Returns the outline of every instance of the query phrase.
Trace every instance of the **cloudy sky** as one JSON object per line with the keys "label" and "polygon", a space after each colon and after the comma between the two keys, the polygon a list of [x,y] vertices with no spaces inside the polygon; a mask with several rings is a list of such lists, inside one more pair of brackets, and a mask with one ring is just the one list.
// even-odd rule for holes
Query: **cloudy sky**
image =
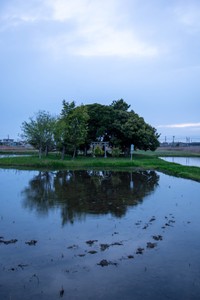
{"label": "cloudy sky", "polygon": [[42,109],[56,115],[60,114],[63,98],[67,101],[75,100],[76,105],[93,103],[110,104],[115,100],[122,98],[129,104],[134,111],[144,118],[146,122],[157,128],[162,138],[183,137],[200,137],[200,4],[200,0],[46,0],[0,0],[0,139],[5,137],[16,138],[21,131],[21,123]]}

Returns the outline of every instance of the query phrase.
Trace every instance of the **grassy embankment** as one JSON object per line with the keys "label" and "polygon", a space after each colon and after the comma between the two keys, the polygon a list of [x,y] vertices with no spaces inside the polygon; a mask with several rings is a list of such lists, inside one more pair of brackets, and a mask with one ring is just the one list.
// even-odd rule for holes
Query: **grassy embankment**
{"label": "grassy embankment", "polygon": [[107,158],[79,157],[73,160],[71,157],[66,157],[65,160],[61,160],[59,154],[51,154],[46,158],[39,159],[37,155],[27,156],[0,158],[0,167],[5,168],[30,169],[54,169],[54,170],[75,168],[76,169],[96,168],[105,169],[123,170],[146,169],[161,171],[161,172],[179,177],[195,180],[200,182],[200,167],[194,167],[184,166],[174,163],[167,162],[159,158],[159,156],[196,156],[200,157],[200,153],[194,153],[171,151],[164,151],[148,152],[138,151],[134,153],[132,161],[130,158]]}

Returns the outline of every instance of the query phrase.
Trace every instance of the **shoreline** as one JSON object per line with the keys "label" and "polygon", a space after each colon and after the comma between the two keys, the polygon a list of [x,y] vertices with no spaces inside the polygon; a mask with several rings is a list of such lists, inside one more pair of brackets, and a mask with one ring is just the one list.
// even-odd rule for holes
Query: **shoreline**
{"label": "shoreline", "polygon": [[[165,173],[166,174],[178,177],[194,180],[200,182],[200,168],[192,166],[186,166],[175,163],[165,161],[159,158],[159,156],[169,155],[183,156],[182,154],[186,152],[177,152],[177,150],[175,154],[170,151],[163,152],[158,150],[152,153],[153,152],[138,151],[133,154],[133,159],[127,158],[114,158],[112,157],[104,158],[82,157],[80,156],[74,159],[66,157],[63,161],[58,153],[52,153],[47,156],[39,159],[35,152],[33,155],[27,156],[20,155],[17,157],[6,157],[0,159],[0,168],[6,169],[31,170],[51,171],[52,170],[77,169],[81,170],[88,169],[100,169],[128,171],[132,171],[140,169],[143,170],[153,170]],[[200,154],[196,153],[187,153],[188,157],[193,157],[195,156],[200,157]]]}

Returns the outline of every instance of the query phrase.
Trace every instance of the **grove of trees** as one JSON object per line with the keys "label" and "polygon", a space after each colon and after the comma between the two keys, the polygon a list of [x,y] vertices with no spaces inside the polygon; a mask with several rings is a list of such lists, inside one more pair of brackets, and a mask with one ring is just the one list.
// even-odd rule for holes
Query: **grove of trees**
{"label": "grove of trees", "polygon": [[136,114],[133,110],[129,110],[130,106],[122,99],[111,102],[111,105],[95,104],[76,106],[74,101],[70,102],[63,101],[60,116],[56,117],[51,116],[48,112],[43,111],[39,111],[35,116],[30,118],[29,121],[22,123],[22,130],[24,139],[35,148],[39,150],[39,158],[44,152],[47,156],[49,150],[55,149],[61,152],[63,160],[65,154],[71,154],[74,158],[80,149],[86,154],[90,147],[92,142],[108,142],[111,149],[118,149],[125,155],[129,153],[131,144],[134,144],[135,149],[148,150],[154,151],[159,145],[159,135],[156,129],[145,122],[143,118]]}

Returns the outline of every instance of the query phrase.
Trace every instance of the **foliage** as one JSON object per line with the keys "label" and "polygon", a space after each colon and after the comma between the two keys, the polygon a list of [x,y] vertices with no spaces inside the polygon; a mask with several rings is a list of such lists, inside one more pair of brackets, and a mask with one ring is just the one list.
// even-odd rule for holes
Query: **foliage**
{"label": "foliage", "polygon": [[66,150],[69,144],[69,134],[70,136],[69,130],[70,126],[69,119],[69,115],[75,107],[75,104],[73,100],[71,103],[64,101],[63,99],[63,107],[60,116],[57,120],[55,128],[54,135],[56,144],[56,148],[59,150],[62,150],[62,159],[64,159],[64,156],[66,152]]}
{"label": "foliage", "polygon": [[[49,149],[55,144],[57,149],[62,152],[62,159],[64,159],[65,154],[71,154],[74,158],[78,150],[83,150],[86,152],[90,148],[91,142],[109,142],[110,147],[119,148],[125,155],[130,153],[130,145],[134,144],[135,149],[150,150],[154,151],[159,145],[159,135],[153,127],[145,122],[143,118],[136,114],[133,110],[129,111],[130,106],[122,99],[113,101],[111,105],[103,105],[95,103],[90,105],[83,105],[76,107],[74,101],[70,102],[63,100],[60,116],[56,120],[47,113],[43,111],[39,111],[35,119],[30,117],[30,122],[24,122],[22,125],[22,130],[27,141],[37,149],[39,149],[40,157],[45,148],[47,154]],[[113,155],[119,155],[115,149]],[[99,149],[99,154],[96,155],[102,155]]]}
{"label": "foliage", "polygon": [[104,153],[103,149],[99,146],[97,145],[94,149],[94,155],[95,157],[99,157],[104,155]]}
{"label": "foliage", "polygon": [[121,149],[118,147],[113,147],[112,150],[112,157],[119,157],[121,153]]}
{"label": "foliage", "polygon": [[76,107],[74,102],[69,103],[64,100],[63,102],[63,106],[60,117],[56,124],[55,136],[56,144],[58,149],[62,149],[62,160],[66,152],[72,152],[74,158],[77,150],[80,145],[85,143],[88,128],[87,125],[89,117],[87,113],[87,108],[83,105]]}
{"label": "foliage", "polygon": [[25,138],[27,142],[37,149],[39,150],[39,157],[41,158],[43,151],[47,155],[49,150],[53,147],[54,143],[53,135],[54,131],[55,122],[55,118],[51,116],[48,112],[43,111],[39,111],[35,116],[36,117],[31,117],[28,122],[23,122],[22,124],[23,138]]}
{"label": "foliage", "polygon": [[108,138],[109,140],[109,129],[111,126],[111,120],[113,120],[112,115],[112,107],[103,105],[95,103],[94,104],[88,105],[87,106],[86,105],[89,116],[88,127],[87,144],[90,145],[90,143],[95,141],[100,142],[103,138],[103,141],[107,141]]}
{"label": "foliage", "polygon": [[151,150],[155,150],[159,145],[159,140],[158,142],[159,135],[153,127],[148,124],[137,114],[133,111],[128,111],[130,106],[122,99],[115,101],[110,105],[92,104],[87,106],[89,117],[88,131],[87,142],[89,144],[93,141],[109,141],[110,145],[116,147],[120,147],[124,153],[129,153],[130,145],[133,143],[136,149]]}
{"label": "foliage", "polygon": [[127,145],[134,144],[136,149],[150,150],[154,151],[159,145],[159,140],[158,142],[159,134],[156,133],[156,129],[149,125],[149,124],[145,123],[144,119],[138,116],[138,115],[131,111],[129,114],[128,118],[122,127],[122,133],[123,131],[125,139],[127,140],[123,142]]}
{"label": "foliage", "polygon": [[111,106],[115,109],[117,110],[126,111],[130,108],[130,104],[129,106],[123,99],[118,100],[116,102],[116,100],[112,102]]}
{"label": "foliage", "polygon": [[73,158],[74,158],[78,147],[82,144],[84,144],[87,136],[87,132],[88,128],[87,124],[89,117],[87,113],[87,108],[82,105],[83,106],[76,107],[69,116],[69,125],[70,123],[69,130],[69,143],[71,144],[73,151]]}

